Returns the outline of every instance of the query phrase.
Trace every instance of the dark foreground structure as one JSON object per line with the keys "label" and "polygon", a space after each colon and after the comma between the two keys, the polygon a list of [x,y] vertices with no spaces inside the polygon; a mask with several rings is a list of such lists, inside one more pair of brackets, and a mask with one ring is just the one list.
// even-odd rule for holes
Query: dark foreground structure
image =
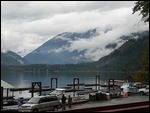
{"label": "dark foreground structure", "polygon": [[124,104],[116,105],[105,106],[97,107],[87,108],[79,109],[69,110],[64,112],[149,112],[149,101],[145,101],[143,102],[137,102]]}

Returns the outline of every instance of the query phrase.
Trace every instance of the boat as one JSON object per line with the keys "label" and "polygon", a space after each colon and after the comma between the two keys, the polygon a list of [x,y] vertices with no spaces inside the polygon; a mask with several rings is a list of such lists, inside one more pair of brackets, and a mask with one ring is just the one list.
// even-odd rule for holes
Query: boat
{"label": "boat", "polygon": [[50,95],[54,95],[57,96],[57,97],[60,101],[61,102],[62,95],[64,94],[66,97],[67,98],[66,103],[68,103],[68,101],[69,95],[70,95],[72,99],[72,103],[74,104],[75,103],[87,102],[89,100],[86,98],[82,95],[83,96],[78,95],[76,91],[70,88],[56,88],[54,91],[50,92]]}

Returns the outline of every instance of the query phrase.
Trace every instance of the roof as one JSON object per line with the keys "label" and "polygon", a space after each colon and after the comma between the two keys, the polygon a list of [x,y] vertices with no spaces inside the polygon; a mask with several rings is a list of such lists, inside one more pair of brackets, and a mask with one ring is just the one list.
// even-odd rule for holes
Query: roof
{"label": "roof", "polygon": [[2,80],[1,81],[1,87],[6,88],[12,88],[14,87],[10,84]]}
{"label": "roof", "polygon": [[37,96],[31,98],[39,98],[52,97],[57,97],[54,95],[40,95],[42,96]]}
{"label": "roof", "polygon": [[68,89],[63,88],[56,88],[55,90],[60,91],[64,91]]}

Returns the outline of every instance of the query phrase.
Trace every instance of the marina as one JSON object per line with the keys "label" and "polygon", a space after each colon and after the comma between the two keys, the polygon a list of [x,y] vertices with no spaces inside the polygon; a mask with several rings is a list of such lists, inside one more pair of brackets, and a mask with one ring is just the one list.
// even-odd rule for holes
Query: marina
{"label": "marina", "polygon": [[[79,82],[79,78],[74,78],[73,80],[73,84],[67,84],[67,86],[65,87],[58,87],[58,82],[56,78],[51,78],[51,85],[49,86],[42,86],[42,82],[32,82],[31,84],[31,88],[9,88],[10,91],[14,92],[18,91],[22,91],[26,90],[32,95],[29,98],[21,97],[24,101],[24,103],[27,103],[30,98],[35,96],[44,95],[53,95],[57,96],[61,103],[61,98],[64,93],[66,97],[68,99],[68,95],[72,97],[72,105],[77,104],[82,104],[82,103],[88,107],[87,103],[95,102],[91,105],[93,105],[94,103],[101,102],[104,106],[103,101],[105,104],[105,100],[106,102],[111,101],[115,99],[119,99],[121,100],[119,101],[124,103],[124,97],[130,98],[129,95],[125,95],[128,93],[124,93],[120,90],[115,89],[122,86],[121,85],[120,83],[118,86],[117,81],[121,82],[120,81],[120,80],[109,79],[105,84],[100,84],[100,80],[96,74],[95,78],[96,78],[95,84],[93,83],[87,84],[83,84]],[[14,109],[12,110],[18,111],[18,103],[20,100],[20,98],[14,99],[14,95],[6,97],[3,97],[3,109],[1,110],[9,110]],[[141,95],[137,92],[135,93],[130,93],[130,95],[133,99],[134,98]],[[140,98],[146,97],[146,100],[148,96],[141,96]],[[67,99],[66,104],[68,105],[68,101]],[[43,92],[48,92],[44,94]],[[55,80],[54,84],[53,81],[53,80]],[[54,85],[55,87],[55,88],[53,87]],[[123,86],[123,81],[122,84]],[[140,100],[143,101],[145,100]],[[35,93],[37,94],[34,94]],[[129,100],[128,101],[129,103]]]}
{"label": "marina", "polygon": [[68,2],[66,1],[14,1],[13,3],[9,1],[2,1],[1,4],[1,20],[2,18],[1,42],[1,111],[6,112],[149,112],[149,1],[87,1],[83,3],[83,1]]}

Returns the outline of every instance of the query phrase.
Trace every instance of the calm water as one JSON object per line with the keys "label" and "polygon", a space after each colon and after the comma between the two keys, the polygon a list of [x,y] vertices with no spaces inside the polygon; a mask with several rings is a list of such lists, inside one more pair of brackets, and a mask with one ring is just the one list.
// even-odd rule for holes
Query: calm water
{"label": "calm water", "polygon": [[[130,75],[126,73],[116,73],[118,72],[106,73],[89,72],[87,73],[83,72],[75,73],[57,73],[59,72],[53,73],[33,73],[29,72],[23,73],[14,73],[16,72],[10,73],[8,73],[4,72],[6,73],[1,73],[1,79],[9,83],[15,87],[17,88],[21,87],[19,88],[27,87],[31,87],[31,83],[34,82],[42,82],[42,86],[50,86],[51,77],[52,78],[58,78],[58,87],[63,87],[68,85],[66,84],[72,84],[74,78],[78,78],[81,80],[78,82],[87,84],[90,83],[95,83],[95,76],[98,75],[100,76],[101,83],[103,83],[103,81],[105,81],[109,79],[115,79],[124,80]],[[27,95],[25,96],[29,95],[27,91],[23,93],[21,92],[19,92],[19,94],[16,93],[15,95],[20,95],[22,96]],[[55,87],[55,79],[53,82],[53,87]]]}

